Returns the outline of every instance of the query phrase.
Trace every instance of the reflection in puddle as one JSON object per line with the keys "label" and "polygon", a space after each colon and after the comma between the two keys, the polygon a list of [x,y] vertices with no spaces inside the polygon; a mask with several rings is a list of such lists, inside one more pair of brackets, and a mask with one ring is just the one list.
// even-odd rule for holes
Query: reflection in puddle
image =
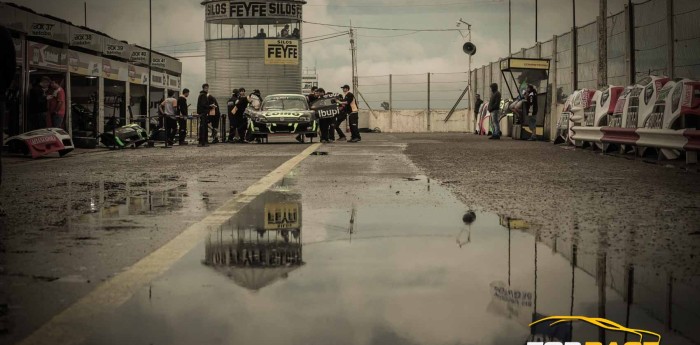
{"label": "reflection in puddle", "polygon": [[125,183],[121,184],[100,182],[96,184],[90,193],[90,198],[86,200],[71,200],[69,207],[75,210],[86,210],[74,219],[78,224],[91,225],[98,224],[107,219],[115,219],[126,218],[130,216],[149,215],[156,215],[174,211],[183,207],[183,199],[188,196],[187,189],[187,184],[165,190],[155,190],[156,186],[139,183]]}
{"label": "reflection in puddle", "polygon": [[[545,316],[568,315],[602,316],[620,324],[662,333],[665,344],[697,344],[700,307],[697,278],[674,275],[638,260],[633,247],[628,252],[611,251],[606,241],[598,241],[597,235],[564,228],[559,236],[541,237],[539,226],[516,219],[480,212],[465,217],[465,207],[437,183],[429,193],[398,198],[388,187],[369,190],[368,202],[317,204],[306,200],[302,218],[302,197],[284,188],[275,189],[254,200],[153,285],[154,299],[138,296],[128,303],[92,343],[154,343],[187,344],[195,343],[328,344],[523,344],[529,336],[554,336],[549,329],[530,330],[529,323]],[[601,332],[593,326],[577,323],[555,330],[562,340],[624,342],[624,336],[613,332]],[[395,181],[391,184],[403,195],[426,190],[421,181]],[[147,323],[149,332],[128,332]]]}
{"label": "reflection in puddle", "polygon": [[255,291],[262,289],[280,279],[286,279],[290,273],[302,265],[301,208],[300,195],[274,191],[268,191],[259,197],[223,228],[210,235],[205,245],[205,257],[204,264],[213,268],[231,279],[239,286]]}

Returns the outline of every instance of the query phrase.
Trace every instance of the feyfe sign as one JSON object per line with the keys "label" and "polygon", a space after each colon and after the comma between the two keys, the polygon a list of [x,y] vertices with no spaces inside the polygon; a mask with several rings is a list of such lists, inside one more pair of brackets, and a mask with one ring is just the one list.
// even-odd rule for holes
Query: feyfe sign
{"label": "feyfe sign", "polygon": [[271,39],[269,40],[265,40],[265,64],[280,65],[299,65],[298,48],[298,40],[281,40]]}
{"label": "feyfe sign", "polygon": [[289,1],[211,1],[206,4],[206,21],[233,19],[231,20],[250,19],[285,19],[302,20],[302,3],[297,3]]}

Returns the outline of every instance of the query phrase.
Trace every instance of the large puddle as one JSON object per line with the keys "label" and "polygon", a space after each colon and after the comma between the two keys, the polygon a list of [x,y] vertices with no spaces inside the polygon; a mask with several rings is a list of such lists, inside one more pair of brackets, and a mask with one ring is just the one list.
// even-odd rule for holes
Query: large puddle
{"label": "large puddle", "polygon": [[[690,344],[700,342],[700,308],[697,277],[675,277],[652,267],[636,265],[634,255],[596,250],[600,244],[586,236],[542,238],[536,226],[517,219],[480,212],[472,213],[440,185],[421,177],[378,188],[376,201],[343,208],[306,206],[311,203],[292,184],[284,183],[260,196],[175,265],[166,274],[143,289],[113,315],[99,322],[88,344],[510,344],[524,344],[531,333],[580,341],[625,341],[624,332],[602,332],[585,321],[532,331],[527,324],[544,316],[601,315],[620,324],[661,334],[667,344]],[[417,193],[414,202],[391,201],[393,193]],[[648,335],[644,341],[657,341]],[[639,337],[628,335],[629,342]]]}

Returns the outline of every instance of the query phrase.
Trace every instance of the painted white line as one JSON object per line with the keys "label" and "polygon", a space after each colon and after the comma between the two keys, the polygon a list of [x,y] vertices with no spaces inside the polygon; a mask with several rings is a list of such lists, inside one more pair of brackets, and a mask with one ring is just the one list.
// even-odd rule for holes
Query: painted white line
{"label": "painted white line", "polygon": [[139,289],[162,274],[203,240],[210,231],[222,225],[238,212],[248,203],[267,190],[280,180],[321,145],[317,143],[312,145],[295,157],[287,161],[251,186],[235,198],[230,200],[201,221],[190,226],[175,238],[135,264],[128,269],[102,284],[87,295],[54,317],[32,334],[19,343],[23,345],[34,344],[81,344],[89,337],[92,329],[91,322],[104,315],[115,310],[130,299]]}

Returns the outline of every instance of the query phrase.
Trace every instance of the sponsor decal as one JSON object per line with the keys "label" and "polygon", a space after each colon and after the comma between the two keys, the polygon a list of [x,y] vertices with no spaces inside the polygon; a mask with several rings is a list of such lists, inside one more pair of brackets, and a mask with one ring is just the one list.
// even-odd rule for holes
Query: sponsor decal
{"label": "sponsor decal", "polygon": [[54,136],[42,136],[35,138],[31,138],[27,140],[31,145],[37,145],[49,143],[53,143],[59,140]]}
{"label": "sponsor decal", "polygon": [[[658,345],[661,341],[661,335],[657,333],[640,329],[635,329],[626,327],[607,319],[581,316],[551,316],[542,318],[537,321],[533,322],[529,325],[534,331],[526,345],[607,345],[597,341],[587,341],[581,342],[567,341],[571,336],[570,331],[566,332],[560,328],[562,324],[580,321],[602,328],[608,331],[627,333],[638,337],[638,340],[630,341],[623,344],[626,345]],[[610,345],[618,345],[618,342],[611,342]]]}
{"label": "sponsor decal", "polygon": [[684,85],[683,91],[683,95],[681,105],[684,107],[688,107],[688,108],[692,106],[693,92],[694,87],[691,85]]}
{"label": "sponsor decal", "polygon": [[299,51],[298,40],[289,40],[267,39],[264,44],[265,54],[265,65],[299,65]]}
{"label": "sponsor decal", "polygon": [[318,109],[317,112],[318,116],[323,119],[335,117],[335,116],[340,114],[340,111],[338,107],[334,105],[335,106],[331,106]]}

